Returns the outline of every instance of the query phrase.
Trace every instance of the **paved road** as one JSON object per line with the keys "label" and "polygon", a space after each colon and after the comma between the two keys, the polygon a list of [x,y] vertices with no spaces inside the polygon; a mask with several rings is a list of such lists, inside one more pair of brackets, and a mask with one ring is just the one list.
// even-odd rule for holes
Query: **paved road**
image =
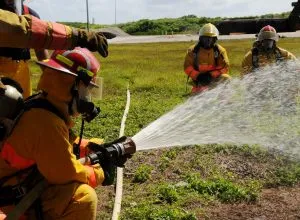
{"label": "paved road", "polygon": [[[176,42],[181,41],[185,42],[192,41],[197,41],[198,39],[198,35],[151,35],[147,36],[119,36],[108,41],[112,44],[137,43],[141,43],[160,42]],[[253,34],[238,34],[234,35],[220,35],[219,39],[223,40],[238,39],[255,39],[255,35]],[[300,37],[300,31],[295,32],[279,33],[280,36],[285,37]]]}

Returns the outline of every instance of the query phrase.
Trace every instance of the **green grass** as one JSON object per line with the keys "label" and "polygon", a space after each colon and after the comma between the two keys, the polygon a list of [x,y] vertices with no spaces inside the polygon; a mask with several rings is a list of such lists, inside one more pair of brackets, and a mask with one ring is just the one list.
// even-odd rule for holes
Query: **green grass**
{"label": "green grass", "polygon": [[189,187],[197,192],[202,195],[207,195],[214,196],[214,197],[222,202],[231,203],[243,201],[250,202],[256,201],[258,197],[257,190],[259,189],[252,189],[248,187],[243,187],[236,184],[227,179],[219,178],[217,178],[209,180],[204,180],[200,177],[196,175],[191,175],[193,176],[188,176],[187,181],[189,183]]}
{"label": "green grass", "polygon": [[152,168],[150,166],[143,164],[136,170],[136,171],[134,175],[133,182],[138,183],[142,183],[147,181],[147,180],[151,178],[151,174]]}
{"label": "green grass", "polygon": [[[300,181],[300,164],[277,153],[264,150],[257,146],[249,146],[219,145],[215,144],[158,150],[137,153],[126,163],[121,219],[172,219],[176,220],[206,218],[205,209],[213,204],[222,203],[256,202],[260,195],[260,191],[264,188],[283,186],[292,186]],[[126,102],[126,89],[128,83],[131,94],[131,107],[126,123],[125,135],[132,136],[148,124],[181,103],[188,97],[185,90],[186,76],[183,71],[183,65],[186,49],[195,42],[178,42],[176,43],[160,43],[113,45],[109,45],[109,57],[105,59],[96,55],[101,63],[100,75],[104,77],[104,98],[96,103],[100,105],[102,111],[99,117],[86,126],[84,136],[89,137],[101,137],[108,141],[118,138],[122,115]],[[230,72],[232,76],[238,77],[241,70],[241,64],[243,57],[252,45],[252,40],[225,40],[220,42],[227,50],[231,65]],[[112,187],[101,187],[97,189],[99,200],[99,208],[98,219],[108,219],[111,214],[114,196]],[[278,45],[292,52],[297,56],[300,56],[300,38],[281,38]],[[38,66],[31,60],[31,71],[38,75],[41,74]],[[79,122],[75,128],[79,129]]]}

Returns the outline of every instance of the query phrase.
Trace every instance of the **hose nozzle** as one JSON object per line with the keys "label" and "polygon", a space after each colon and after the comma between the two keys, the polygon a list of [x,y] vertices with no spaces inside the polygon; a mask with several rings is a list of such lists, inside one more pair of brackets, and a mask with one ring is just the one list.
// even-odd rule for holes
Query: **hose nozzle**
{"label": "hose nozzle", "polygon": [[118,151],[120,156],[131,155],[135,153],[136,151],[136,146],[132,139],[130,137],[126,137],[125,141],[124,141],[120,143],[116,143],[112,145],[114,147],[119,150]]}
{"label": "hose nozzle", "polygon": [[89,154],[86,158],[82,159],[83,158],[80,159],[81,163],[85,164],[87,163],[92,164],[101,163],[101,161],[108,161],[119,166],[123,166],[127,159],[131,157],[136,151],[136,146],[132,139],[124,136],[113,142],[100,145],[94,144],[89,145],[89,147],[94,153]]}

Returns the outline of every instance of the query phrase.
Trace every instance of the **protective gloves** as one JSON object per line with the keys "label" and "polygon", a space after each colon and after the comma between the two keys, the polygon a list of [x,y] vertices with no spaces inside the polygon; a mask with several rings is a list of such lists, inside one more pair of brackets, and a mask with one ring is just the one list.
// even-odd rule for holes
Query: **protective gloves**
{"label": "protective gloves", "polygon": [[112,185],[114,182],[116,174],[117,165],[114,160],[113,162],[106,154],[108,153],[105,150],[105,148],[111,146],[114,142],[107,143],[101,144],[101,142],[93,141],[92,140],[87,144],[87,148],[92,152],[101,152],[102,157],[101,158],[99,161],[99,162],[104,174],[104,180],[102,183],[103,186]]}
{"label": "protective gloves", "polygon": [[74,32],[74,35],[77,36],[77,45],[81,47],[86,48],[93,52],[97,51],[98,52],[99,52],[102,57],[107,57],[108,55],[108,45],[106,37],[100,32],[94,33],[96,32],[89,32],[82,30],[78,30]]}
{"label": "protective gloves", "polygon": [[104,161],[100,162],[101,167],[102,167],[104,174],[104,181],[102,183],[103,186],[112,185],[114,182],[116,175],[117,166],[111,162],[107,160],[108,161]]}
{"label": "protective gloves", "polygon": [[199,73],[199,74],[196,79],[196,82],[194,82],[198,85],[205,86],[211,83],[213,79],[213,78],[210,72],[206,72],[202,73]]}
{"label": "protective gloves", "polygon": [[[102,183],[103,186],[110,185],[112,185],[114,181],[116,174],[117,165],[115,163],[107,154],[107,153],[104,146],[103,148],[103,145],[100,145],[90,142],[87,145],[90,150],[96,153],[98,159],[99,159],[98,163],[99,163],[103,171],[104,175],[104,180]],[[95,149],[97,146],[97,150]]]}
{"label": "protective gloves", "polygon": [[[104,149],[113,145],[114,144],[121,143],[125,142],[127,138],[126,136],[123,136],[111,142],[104,143],[102,144],[98,144],[95,142],[89,142],[87,146],[88,147],[90,151],[95,152],[100,151],[102,152],[103,150],[103,155],[107,154],[106,153],[103,149]],[[117,160],[112,160],[110,161],[114,163],[113,164],[119,167],[124,167],[124,165],[128,159],[132,157],[132,154],[124,154],[126,155],[118,156],[118,158],[113,158]],[[112,157],[111,159],[113,159]]]}
{"label": "protective gloves", "polygon": [[[115,144],[124,142],[127,138],[125,136],[111,142],[102,144],[98,144],[94,142],[89,142],[87,146],[91,151],[96,153],[99,160],[98,162],[99,162],[104,172],[105,179],[102,185],[109,185],[113,184],[115,178],[117,165],[118,166],[120,167],[124,166],[124,165],[128,158],[129,158],[133,155],[129,154],[121,155],[116,156],[111,150],[112,149],[118,150],[116,148],[112,148],[110,147]],[[111,149],[109,150],[106,149],[110,149],[109,148]]]}
{"label": "protective gloves", "polygon": [[215,71],[211,71],[210,73],[213,78],[215,79],[219,77],[220,77],[221,73],[220,71],[216,70]]}

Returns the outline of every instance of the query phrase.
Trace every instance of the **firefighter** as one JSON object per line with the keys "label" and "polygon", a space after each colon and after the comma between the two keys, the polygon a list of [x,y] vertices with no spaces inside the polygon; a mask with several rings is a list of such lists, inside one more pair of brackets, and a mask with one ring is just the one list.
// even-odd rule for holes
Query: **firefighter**
{"label": "firefighter", "polygon": [[184,64],[184,70],[187,75],[193,80],[193,84],[192,93],[198,93],[207,90],[213,83],[218,81],[222,79],[227,79],[231,77],[228,75],[229,69],[229,62],[225,48],[224,48],[217,43],[219,32],[216,27],[212,23],[208,23],[201,28],[199,32],[199,40],[197,44],[190,47],[187,51]]}
{"label": "firefighter", "polygon": [[[0,191],[9,193],[11,189],[16,189],[20,184],[26,189],[27,185],[21,182],[26,174],[20,172],[20,170],[25,170],[35,165],[43,177],[48,181],[50,185],[43,193],[41,197],[42,211],[45,219],[96,219],[97,200],[97,196],[94,188],[99,185],[106,185],[110,177],[112,171],[111,167],[82,165],[73,153],[72,141],[70,139],[69,130],[73,125],[72,117],[77,117],[81,115],[90,120],[94,118],[99,111],[90,100],[91,90],[97,86],[94,82],[97,73],[100,68],[100,64],[89,50],[79,47],[72,50],[58,50],[54,51],[50,59],[38,62],[42,69],[42,74],[38,84],[38,89],[42,92],[31,98],[33,101],[42,99],[45,107],[45,101],[47,108],[32,108],[22,114],[9,137],[4,142],[0,155],[0,183],[2,178],[8,176],[15,175],[5,182],[11,188]],[[1,208],[3,212],[7,214],[11,206]],[[3,202],[0,195],[0,204]]]}
{"label": "firefighter", "polygon": [[108,57],[108,46],[106,38],[112,38],[116,36],[110,33],[97,32],[87,32],[83,30],[77,29],[57,23],[43,21],[31,15],[20,15],[4,10],[0,9],[0,47],[30,48],[39,49],[71,49],[77,46],[86,48],[93,52],[99,52],[102,57]]}
{"label": "firefighter", "polygon": [[277,46],[277,44],[279,37],[274,27],[267,25],[261,29],[258,35],[256,40],[253,44],[252,49],[246,54],[242,62],[242,76],[251,72],[259,68],[267,65],[271,63],[280,63],[287,60],[294,60],[297,58],[293,54],[288,51]]}
{"label": "firefighter", "polygon": [[[31,95],[31,86],[30,73],[29,69],[28,60],[30,60],[30,49],[18,48],[2,47],[0,50],[0,71],[3,75],[11,78],[19,82],[23,90],[23,97],[26,98]],[[18,13],[17,8],[14,1],[8,0],[3,0],[0,4],[0,8],[4,10],[10,11],[14,13]],[[35,53],[38,60],[43,60],[48,58],[48,51],[43,49],[35,49]],[[29,14],[38,18],[40,17],[35,11],[25,5],[22,5],[22,1],[20,1],[23,11],[22,9],[23,14]]]}

